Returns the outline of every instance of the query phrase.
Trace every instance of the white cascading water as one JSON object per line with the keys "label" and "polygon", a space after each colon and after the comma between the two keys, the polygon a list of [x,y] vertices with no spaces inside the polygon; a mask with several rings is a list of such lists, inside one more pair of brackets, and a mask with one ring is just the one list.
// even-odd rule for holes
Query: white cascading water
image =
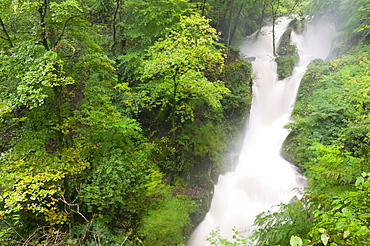
{"label": "white cascading water", "polygon": [[[289,122],[292,108],[294,104],[299,85],[309,62],[316,58],[325,59],[329,54],[333,37],[335,32],[333,26],[316,20],[316,24],[310,24],[301,35],[292,32],[291,41],[297,45],[300,57],[298,65],[294,68],[292,76],[278,82],[276,71],[277,66],[273,58],[271,26],[263,27],[259,33],[251,36],[240,47],[243,54],[249,57],[254,57],[253,68],[256,77],[253,87],[254,96],[247,131],[237,166],[235,170],[219,177],[218,183],[215,187],[214,194],[210,209],[202,223],[197,227],[188,243],[189,246],[205,246],[210,244],[206,239],[213,230],[220,229],[221,237],[231,239],[234,234],[232,229],[249,234],[253,229],[253,224],[257,215],[264,211],[271,210],[272,206],[282,203],[288,203],[294,196],[299,195],[298,189],[305,186],[305,178],[299,174],[294,166],[282,158],[280,154],[282,144],[289,132],[283,127]],[[289,24],[289,19],[281,19],[275,27],[276,40],[279,40]]]}

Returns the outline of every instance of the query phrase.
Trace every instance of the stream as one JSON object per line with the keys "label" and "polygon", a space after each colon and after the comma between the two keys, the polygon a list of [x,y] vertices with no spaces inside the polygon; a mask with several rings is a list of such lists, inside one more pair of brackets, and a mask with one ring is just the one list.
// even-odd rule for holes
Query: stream
{"label": "stream", "polygon": [[[233,229],[246,235],[250,235],[254,228],[253,224],[256,217],[261,212],[274,209],[274,205],[290,202],[292,198],[301,196],[301,190],[306,186],[305,177],[300,174],[295,166],[285,160],[281,155],[281,150],[283,143],[289,132],[284,126],[291,121],[291,113],[299,87],[300,82],[310,61],[317,58],[325,59],[329,54],[335,31],[333,26],[322,20],[313,22],[306,26],[302,33],[298,34],[293,31],[291,35],[291,43],[297,45],[300,58],[290,77],[279,81],[276,70],[277,66],[273,56],[272,33],[272,26],[266,26],[256,33],[245,40],[240,47],[242,54],[251,58],[255,77],[253,88],[253,100],[244,141],[239,156],[239,160],[234,170],[220,176],[214,190],[214,194],[209,211],[203,221],[193,233],[188,243],[189,246],[206,246],[211,244],[206,239],[212,231],[219,229],[222,238],[232,239],[234,234]],[[282,17],[275,26],[276,46],[278,47],[280,38],[288,27],[290,19]]]}

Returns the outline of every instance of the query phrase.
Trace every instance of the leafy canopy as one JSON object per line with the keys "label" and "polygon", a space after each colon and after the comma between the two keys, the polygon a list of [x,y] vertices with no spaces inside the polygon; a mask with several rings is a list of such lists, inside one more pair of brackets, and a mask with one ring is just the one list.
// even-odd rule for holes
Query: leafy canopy
{"label": "leafy canopy", "polygon": [[146,91],[146,95],[143,99],[148,107],[161,106],[163,110],[168,106],[172,106],[172,117],[179,115],[182,121],[189,119],[193,119],[193,108],[191,101],[197,99],[206,101],[211,107],[220,107],[220,101],[223,95],[230,91],[219,81],[211,82],[205,76],[204,72],[210,72],[217,73],[223,68],[224,58],[221,47],[217,42],[217,31],[209,26],[209,21],[202,17],[195,15],[187,17],[182,17],[178,25],[171,29],[166,37],[156,42],[154,46],[150,47],[148,51],[148,58],[143,64],[143,72],[141,79],[148,82],[140,86]]}

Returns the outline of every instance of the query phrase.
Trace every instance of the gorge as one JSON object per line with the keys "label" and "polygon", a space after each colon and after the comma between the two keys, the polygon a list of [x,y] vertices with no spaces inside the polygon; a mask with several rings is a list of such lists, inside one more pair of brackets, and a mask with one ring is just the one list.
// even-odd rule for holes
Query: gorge
{"label": "gorge", "polygon": [[[220,176],[216,185],[210,209],[204,220],[196,229],[189,242],[189,246],[204,245],[210,245],[206,240],[212,231],[220,230],[220,237],[232,240],[234,234],[233,230],[249,235],[253,230],[253,223],[257,215],[264,211],[268,210],[281,203],[288,203],[295,196],[300,196],[300,191],[305,185],[305,177],[298,172],[295,166],[285,160],[280,154],[283,143],[289,132],[284,126],[291,121],[291,111],[295,101],[300,82],[310,61],[317,58],[325,59],[329,54],[335,29],[331,24],[323,19],[316,19],[306,26],[301,33],[292,32],[290,43],[296,45],[299,53],[299,60],[291,75],[283,80],[278,80],[277,70],[272,43],[273,43],[272,26],[266,26],[253,35],[247,38],[240,46],[242,54],[251,58],[255,75],[253,90],[254,95],[246,132],[238,163],[232,171]],[[277,48],[283,34],[287,29],[291,20],[287,18],[281,18],[274,28]]]}

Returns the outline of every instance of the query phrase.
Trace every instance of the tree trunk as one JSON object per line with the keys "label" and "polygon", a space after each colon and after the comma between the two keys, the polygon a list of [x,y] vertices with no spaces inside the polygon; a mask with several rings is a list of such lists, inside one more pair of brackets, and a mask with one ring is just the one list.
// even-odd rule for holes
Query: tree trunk
{"label": "tree trunk", "polygon": [[177,94],[177,89],[178,85],[177,78],[178,70],[177,70],[173,77],[173,86],[174,84],[173,91],[173,95],[171,113],[171,124],[172,130],[171,128],[172,134],[172,141],[173,145],[175,143],[176,133],[176,110],[177,102],[176,98]]}
{"label": "tree trunk", "polygon": [[[273,51],[273,55],[276,56],[276,40],[275,29],[278,12],[278,9],[280,4],[280,0],[273,0],[273,1],[270,2],[271,6],[272,14],[272,33],[273,41],[272,39]],[[275,2],[275,1],[276,1],[276,5]]]}
{"label": "tree trunk", "polygon": [[226,42],[227,41],[226,45],[227,49],[229,48],[231,41],[231,28],[233,16],[234,8],[234,0],[231,0],[229,15],[229,19],[227,29],[227,38]]}
{"label": "tree trunk", "polygon": [[47,12],[48,5],[48,1],[46,0],[44,0],[42,5],[40,6],[38,10],[40,17],[41,35],[41,41],[46,50],[50,50],[49,44],[48,43],[46,26],[45,19]]}
{"label": "tree trunk", "polygon": [[6,39],[8,42],[10,46],[10,47],[14,47],[11,39],[8,32],[7,31],[6,27],[5,26],[1,17],[0,18],[0,24],[6,37]]}
{"label": "tree trunk", "polygon": [[116,51],[116,46],[119,42],[117,40],[117,18],[120,7],[120,0],[116,0],[116,7],[114,12],[112,24],[113,30],[113,39],[112,48],[111,46],[113,56],[115,57],[117,56]]}
{"label": "tree trunk", "polygon": [[273,51],[273,55],[276,56],[276,45],[275,41],[276,37],[275,36],[275,20],[276,22],[275,17],[273,14],[272,32],[272,39]]}
{"label": "tree trunk", "polygon": [[263,5],[263,7],[260,20],[260,25],[262,25],[265,17],[265,13],[267,6],[268,2],[267,1],[269,0],[264,0]]}
{"label": "tree trunk", "polygon": [[201,12],[202,14],[200,15],[204,16],[205,12],[205,8],[206,0],[203,0],[203,2]]}
{"label": "tree trunk", "polygon": [[236,17],[235,20],[233,29],[231,33],[231,42],[232,42],[235,35],[235,34],[239,20],[242,10],[244,7],[244,3],[242,3],[240,7]]}

